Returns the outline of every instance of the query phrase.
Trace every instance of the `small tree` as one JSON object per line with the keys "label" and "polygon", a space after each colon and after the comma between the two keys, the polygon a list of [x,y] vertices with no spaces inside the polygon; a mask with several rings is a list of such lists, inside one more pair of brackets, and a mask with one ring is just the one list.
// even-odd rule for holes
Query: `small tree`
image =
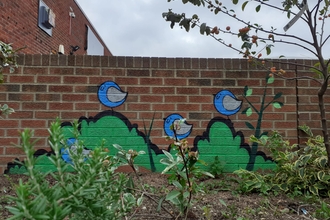
{"label": "small tree", "polygon": [[[177,23],[187,31],[196,26],[199,27],[200,33],[211,37],[220,43],[235,50],[257,66],[266,69],[277,76],[286,79],[295,79],[283,76],[284,70],[277,70],[272,66],[266,67],[265,62],[267,59],[261,60],[262,53],[270,55],[275,44],[281,44],[293,46],[300,48],[313,55],[318,61],[314,66],[310,66],[297,63],[288,63],[284,61],[275,61],[279,63],[290,64],[312,69],[311,70],[318,76],[314,78],[306,75],[297,77],[297,79],[308,79],[316,81],[319,85],[318,95],[319,113],[320,111],[322,130],[326,149],[328,157],[328,161],[330,161],[330,146],[325,107],[324,100],[324,96],[327,90],[329,82],[330,61],[324,58],[324,51],[328,48],[330,36],[326,29],[326,23],[330,17],[329,10],[329,0],[319,0],[311,2],[307,5],[307,0],[297,1],[299,0],[283,0],[280,5],[279,1],[261,0],[247,0],[242,3],[237,0],[232,0],[231,6],[240,4],[242,12],[246,10],[249,4],[254,4],[255,10],[251,13],[258,13],[263,9],[267,9],[267,13],[282,12],[282,16],[288,16],[289,21],[282,31],[273,27],[264,27],[260,24],[253,21],[248,21],[236,15],[235,10],[231,9],[218,0],[181,0],[184,4],[189,2],[196,6],[206,6],[213,14],[223,14],[231,18],[242,25],[238,31],[231,30],[230,25],[223,29],[216,26],[209,26],[205,23],[200,23],[199,18],[196,14],[189,18],[184,13],[180,14],[175,13],[170,10],[162,14],[164,18],[171,23],[171,29]],[[285,33],[297,20],[302,20],[304,24],[304,29],[309,31],[308,37],[305,32],[300,32],[293,35]],[[241,41],[241,45],[233,45],[218,37],[220,33],[239,37]]]}

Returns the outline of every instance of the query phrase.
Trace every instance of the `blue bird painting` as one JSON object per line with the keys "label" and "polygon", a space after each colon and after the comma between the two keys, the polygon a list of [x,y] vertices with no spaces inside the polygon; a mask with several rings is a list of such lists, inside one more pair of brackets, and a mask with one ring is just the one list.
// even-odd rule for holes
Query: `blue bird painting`
{"label": "blue bird painting", "polygon": [[98,93],[98,98],[101,103],[106,106],[112,108],[117,107],[124,103],[127,97],[128,93],[121,90],[121,89],[115,82],[111,81],[107,81],[105,82],[99,86]]}
{"label": "blue bird painting", "polygon": [[[174,133],[171,127],[174,124],[172,123],[178,122],[184,118],[179,114],[178,114],[175,113],[168,116],[164,119],[164,130],[167,136],[172,137],[174,137]],[[180,140],[185,138],[189,136],[192,130],[193,125],[189,124],[185,121],[180,125],[180,129],[176,131],[177,139]]]}
{"label": "blue bird painting", "polygon": [[214,105],[217,111],[222,114],[228,116],[236,114],[241,108],[242,102],[241,100],[238,100],[232,92],[228,90],[220,90],[214,97]]}
{"label": "blue bird painting", "polygon": [[[69,138],[67,141],[67,145],[68,145],[71,152],[71,153],[75,153],[77,152],[77,148],[76,144],[77,140],[74,138]],[[62,148],[61,151],[61,156],[63,160],[67,163],[68,163],[72,164],[72,160],[68,151],[68,149]],[[84,148],[82,154],[86,156],[92,151]]]}

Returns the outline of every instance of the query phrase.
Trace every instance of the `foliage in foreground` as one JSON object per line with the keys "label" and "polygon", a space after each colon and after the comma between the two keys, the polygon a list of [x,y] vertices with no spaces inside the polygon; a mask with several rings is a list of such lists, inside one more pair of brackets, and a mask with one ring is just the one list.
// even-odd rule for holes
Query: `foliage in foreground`
{"label": "foliage in foreground", "polygon": [[[61,157],[61,148],[63,147],[64,139],[59,120],[51,124],[49,131],[50,135],[49,142],[55,153],[49,158],[56,167],[58,172],[52,173],[41,173],[34,169],[34,165],[38,159],[33,156],[34,152],[34,143],[30,141],[34,133],[29,130],[24,130],[21,134],[22,143],[20,147],[25,151],[26,157],[26,161],[24,165],[27,167],[29,177],[28,181],[24,183],[20,181],[16,188],[17,197],[9,198],[15,202],[15,206],[6,208],[15,215],[9,219],[52,219],[56,220],[68,218],[71,219],[119,219],[126,215],[136,204],[136,199],[132,194],[126,191],[126,185],[128,180],[124,174],[115,173],[115,169],[120,165],[118,158],[109,156],[102,146],[93,150],[92,154],[86,155],[83,154],[83,147],[81,143],[76,143],[77,149],[74,151],[67,149],[72,160],[71,164],[65,163]],[[55,185],[51,186],[48,176],[50,174],[55,181]],[[74,124],[74,133],[78,134],[77,130],[78,124]],[[74,173],[65,172],[70,167],[74,169]]]}
{"label": "foliage in foreground", "polygon": [[[16,59],[17,55],[16,54],[19,49],[14,51],[11,45],[12,44],[7,44],[1,41],[0,42],[0,84],[3,83],[3,69],[7,67],[9,67],[10,73],[14,72],[14,69],[17,68],[17,64]],[[1,119],[1,115],[8,115],[14,112],[14,109],[7,106],[9,105],[6,104],[1,105],[0,103],[0,117]]]}
{"label": "foliage in foreground", "polygon": [[[188,32],[190,28],[199,27],[199,32],[204,35],[210,36],[221,44],[230,48],[236,51],[253,64],[262,69],[267,69],[275,75],[286,80],[301,79],[306,79],[315,82],[318,86],[317,94],[321,125],[323,134],[324,144],[327,153],[328,161],[330,161],[330,138],[326,114],[325,102],[325,95],[329,87],[330,73],[330,60],[324,54],[328,50],[330,37],[327,22],[329,22],[330,0],[311,1],[307,1],[289,0],[282,1],[280,5],[278,1],[260,0],[246,0],[242,1],[238,0],[227,1],[211,0],[182,0],[182,4],[190,3],[196,6],[206,5],[209,11],[217,15],[221,15],[236,22],[239,26],[232,28],[226,25],[227,19],[219,18],[219,26],[210,26],[205,23],[200,23],[199,17],[195,14],[191,17],[187,17],[185,12],[180,14],[169,11],[162,14],[166,21],[171,23],[169,27],[173,28],[176,23]],[[296,61],[289,62],[286,60],[274,60],[262,59],[262,51],[270,55],[275,44],[280,44],[303,50],[305,52],[312,55],[318,62],[312,65],[302,64]],[[274,26],[266,19],[259,19],[259,16],[252,16],[250,21],[246,16],[251,14],[251,9],[246,9],[251,6],[255,8],[255,14],[264,10],[276,17],[287,17],[287,25],[281,28],[275,26],[283,24],[280,22]],[[271,66],[275,63],[295,66],[310,69],[311,73],[316,73],[312,78],[309,74],[305,74],[296,68],[294,77],[284,76],[285,70],[280,69],[278,72],[275,66]],[[297,31],[290,34],[287,32],[290,28],[297,20],[300,20],[300,29],[306,31]],[[233,36],[237,36],[240,41],[238,45],[231,43]],[[235,9],[241,8],[242,13],[236,14]],[[230,36],[225,40],[224,35]],[[279,58],[283,58],[282,54]]]}
{"label": "foliage in foreground", "polygon": [[172,172],[169,178],[170,181],[174,186],[176,188],[167,194],[166,199],[176,206],[179,210],[179,215],[187,219],[188,211],[192,204],[193,200],[193,195],[199,192],[199,187],[197,183],[197,178],[203,176],[201,175],[206,175],[210,177],[214,177],[212,174],[202,170],[196,165],[199,163],[206,165],[202,160],[198,160],[198,152],[194,152],[188,145],[187,139],[179,140],[176,133],[180,128],[182,123],[184,123],[185,119],[180,120],[176,120],[171,127],[174,133],[173,142],[170,149],[176,152],[175,157],[173,157],[171,153],[163,150],[164,155],[165,154],[166,158],[161,159],[161,163],[165,164],[167,166],[162,173]]}
{"label": "foliage in foreground", "polygon": [[276,168],[273,172],[264,174],[257,172],[252,172],[244,170],[239,170],[235,172],[242,180],[240,184],[240,190],[243,192],[260,192],[264,194],[281,191],[295,195],[312,195],[326,197],[330,197],[330,171],[327,164],[328,162],[327,155],[322,136],[314,136],[310,129],[306,126],[301,126],[300,129],[304,131],[309,136],[305,146],[301,147],[295,144],[291,146],[288,141],[283,140],[283,137],[277,132],[273,132],[270,137],[264,137],[258,140],[254,137],[250,137],[253,141],[257,141],[267,147],[271,152],[271,156],[277,164]]}

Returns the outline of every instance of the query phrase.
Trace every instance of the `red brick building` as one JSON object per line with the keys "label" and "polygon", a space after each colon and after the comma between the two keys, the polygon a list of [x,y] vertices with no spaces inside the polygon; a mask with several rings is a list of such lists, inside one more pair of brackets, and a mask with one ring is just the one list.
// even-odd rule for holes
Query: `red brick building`
{"label": "red brick building", "polygon": [[14,48],[26,47],[19,53],[30,54],[55,54],[59,53],[68,54],[72,53],[79,55],[100,55],[111,56],[111,53],[78,4],[76,0],[4,0],[0,2],[0,21],[1,27],[0,36],[0,40],[6,43],[12,43]]}

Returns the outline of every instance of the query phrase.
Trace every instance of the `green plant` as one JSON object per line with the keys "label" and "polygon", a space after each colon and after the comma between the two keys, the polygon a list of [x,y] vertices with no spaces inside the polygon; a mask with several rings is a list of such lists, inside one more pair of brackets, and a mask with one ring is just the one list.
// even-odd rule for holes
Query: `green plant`
{"label": "green plant", "polygon": [[22,48],[15,50],[12,48],[11,44],[3,43],[5,42],[0,41],[0,83],[4,82],[3,81],[3,75],[2,75],[4,67],[9,67],[10,71],[10,73],[14,72],[14,69],[18,67],[16,59],[17,57],[17,52],[24,48]]}
{"label": "green plant", "polygon": [[243,169],[241,169],[234,172],[234,173],[238,175],[240,179],[238,191],[241,193],[257,192],[261,192],[263,194],[267,195],[272,188],[272,184],[270,180],[272,176],[272,174],[264,175],[257,172],[250,171]]}
{"label": "green plant", "polygon": [[134,160],[137,156],[141,155],[146,154],[144,151],[140,151],[138,152],[134,150],[131,149],[127,151],[123,149],[120,145],[116,144],[113,144],[114,147],[118,150],[117,155],[118,158],[122,161],[123,165],[129,165],[132,169],[136,175],[138,179],[138,173],[139,167],[134,164]]}
{"label": "green plant", "polygon": [[192,204],[193,194],[197,193],[199,189],[197,182],[197,178],[202,175],[206,175],[213,178],[213,175],[199,168],[195,163],[201,163],[205,165],[202,161],[198,160],[198,153],[191,150],[186,139],[178,140],[176,133],[180,128],[180,124],[184,123],[184,119],[175,121],[171,127],[173,131],[174,135],[174,140],[171,146],[171,150],[176,152],[175,156],[171,156],[173,155],[167,151],[163,150],[164,155],[165,154],[166,158],[161,159],[161,163],[165,164],[167,167],[163,170],[162,174],[169,172],[171,172],[171,176],[170,179],[175,188],[167,194],[166,199],[176,206],[179,210],[179,216],[184,216],[185,219],[187,219],[188,211]]}
{"label": "green plant", "polygon": [[[16,52],[21,49],[15,50],[14,51],[11,45],[12,44],[7,44],[1,41],[0,42],[0,84],[3,83],[4,80],[3,75],[3,69],[7,67],[9,67],[10,71],[10,73],[14,72],[14,69],[18,67],[16,60],[17,55]],[[1,105],[0,103],[0,117],[1,119],[1,115],[8,115],[15,112],[13,108],[8,107],[8,105],[6,104]]]}
{"label": "green plant", "polygon": [[236,206],[234,204],[228,205],[227,204],[224,200],[220,199],[219,200],[219,201],[226,209],[222,211],[221,212],[223,218],[230,219],[238,219],[237,214],[238,216],[238,210]]}
{"label": "green plant", "polygon": [[220,161],[219,156],[215,156],[214,160],[213,162],[209,164],[209,172],[216,178],[218,178],[223,174],[224,170],[224,166],[222,162]]}
{"label": "green plant", "polygon": [[330,207],[326,202],[322,201],[321,200],[320,208],[317,208],[315,211],[314,217],[319,218],[317,219],[322,219],[326,220],[330,219]]}
{"label": "green plant", "polygon": [[[49,139],[49,143],[55,153],[49,159],[56,168],[56,172],[51,172],[43,173],[35,169],[34,165],[38,159],[33,156],[34,152],[34,142],[30,142],[33,136],[33,131],[26,129],[21,133],[21,143],[19,147],[24,150],[26,157],[24,165],[27,169],[29,177],[27,182],[20,181],[16,188],[17,197],[9,197],[16,205],[7,207],[14,216],[9,219],[57,219],[119,219],[127,215],[136,204],[136,200],[134,196],[126,190],[127,179],[126,175],[114,172],[120,164],[118,158],[109,156],[102,146],[96,148],[88,155],[83,154],[83,147],[82,143],[77,143],[77,150],[71,151],[67,145],[66,147],[72,160],[71,164],[64,162],[61,157],[61,149],[65,141],[59,119],[51,124],[49,131],[50,135]],[[74,137],[78,134],[78,123],[74,122],[73,129]],[[69,168],[75,171],[71,173],[66,172]],[[55,184],[53,185],[51,180],[55,180]]]}
{"label": "green plant", "polygon": [[203,216],[208,220],[211,220],[212,218],[211,208],[210,207],[206,205],[207,206],[203,206],[202,208],[203,212]]}
{"label": "green plant", "polygon": [[[258,105],[254,105],[249,99],[249,98],[253,93],[253,89],[248,87],[249,86],[245,86],[244,90],[243,97],[249,105],[246,109],[242,111],[242,114],[244,114],[248,117],[252,115],[254,111],[256,113],[258,117],[257,122],[254,127],[250,122],[245,122],[246,126],[251,130],[254,131],[254,136],[258,138],[268,134],[268,132],[262,132],[261,126],[264,115],[265,110],[270,106],[272,106],[275,108],[280,109],[283,105],[284,104],[281,102],[277,100],[281,98],[282,92],[277,92],[267,104],[266,100],[270,97],[266,94],[268,90],[269,92],[268,85],[273,83],[275,79],[273,75],[270,72],[266,74],[265,81],[266,82],[264,88],[263,94],[261,97],[261,101],[260,106],[258,109],[259,104],[258,102]],[[250,158],[248,164],[246,168],[248,170],[253,170],[254,168],[255,161],[257,156],[258,146],[258,142],[253,142],[251,148]]]}
{"label": "green plant", "polygon": [[275,192],[279,190],[296,195],[301,195],[330,196],[330,171],[328,167],[327,153],[324,144],[322,136],[314,136],[309,127],[305,126],[298,127],[309,136],[305,146],[298,147],[296,144],[290,145],[288,141],[283,140],[283,137],[276,131],[269,137],[263,137],[259,140],[253,136],[250,139],[264,145],[271,151],[272,158],[277,164],[274,172],[271,172],[263,174],[256,172],[251,172],[244,170],[240,170],[235,172],[242,179],[240,187],[243,192],[258,191],[264,193],[271,191]]}
{"label": "green plant", "polygon": [[151,149],[151,142],[150,138],[152,129],[155,116],[155,111],[154,113],[149,126],[149,130],[147,132],[147,128],[144,120],[143,118],[144,131],[146,136],[146,140],[148,149],[149,161],[150,161],[151,171],[154,172],[156,171],[156,167],[155,166],[153,157]]}
{"label": "green plant", "polygon": [[[170,10],[161,14],[170,25],[172,29],[176,23],[188,32],[191,28],[198,27],[200,34],[205,35],[212,38],[224,46],[232,49],[243,57],[248,59],[249,64],[257,64],[258,68],[269,70],[272,76],[276,76],[286,80],[300,79],[309,80],[318,85],[318,89],[316,93],[319,109],[320,119],[328,161],[330,161],[330,138],[326,114],[325,101],[325,95],[329,86],[330,72],[330,63],[328,58],[324,55],[329,45],[328,27],[330,6],[329,0],[311,2],[294,0],[288,0],[282,1],[280,5],[276,1],[260,0],[246,0],[242,1],[236,0],[229,1],[209,0],[182,0],[183,4],[190,3],[196,6],[207,6],[207,10],[216,15],[227,17],[218,20],[219,24],[208,25],[204,22],[201,22],[199,17],[196,13],[189,18],[188,13],[175,13]],[[289,62],[286,60],[275,60],[263,59],[264,55],[270,55],[275,45],[283,45],[306,52],[314,57],[317,61],[310,65],[302,64],[297,61]],[[264,10],[271,13],[273,17],[281,17],[287,19],[287,25],[278,27],[264,19],[259,18],[263,16],[249,16],[254,7],[255,13],[260,13]],[[285,71],[281,69],[277,70],[273,63],[280,64],[284,66],[289,64],[295,67],[295,77],[285,76]],[[306,30],[306,32],[302,31],[298,31],[288,34],[287,31],[299,19],[300,30]],[[315,75],[312,77],[308,74],[303,75],[299,68],[305,68],[310,70]],[[229,20],[236,22],[235,29],[226,24]],[[238,37],[240,43],[234,45],[232,41],[232,36]],[[279,58],[285,57],[281,54]],[[259,135],[254,135],[259,139]],[[238,9],[240,12],[234,12]]]}
{"label": "green plant", "polygon": [[1,115],[7,115],[11,114],[15,112],[13,108],[11,108],[6,104],[1,105],[0,103],[0,118],[2,118]]}

